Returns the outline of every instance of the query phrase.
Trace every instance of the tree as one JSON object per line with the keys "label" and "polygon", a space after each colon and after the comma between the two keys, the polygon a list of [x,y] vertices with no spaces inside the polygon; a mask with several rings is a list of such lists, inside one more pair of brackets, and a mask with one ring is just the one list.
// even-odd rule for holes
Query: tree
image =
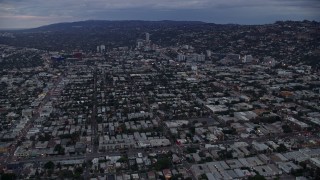
{"label": "tree", "polygon": [[200,121],[196,120],[195,120],[191,123],[196,124]]}
{"label": "tree", "polygon": [[121,124],[119,127],[121,130],[121,132],[127,132],[128,129],[126,128],[125,124]]}
{"label": "tree", "polygon": [[48,177],[51,177],[53,173],[54,170],[52,169],[48,169],[47,172]]}
{"label": "tree", "polygon": [[226,148],[226,150],[221,150],[217,152],[220,157],[220,159],[229,159],[233,157],[232,155],[232,151],[230,150],[229,152]]}
{"label": "tree", "polygon": [[61,179],[72,178],[73,176],[73,172],[70,170],[63,169],[65,170],[61,170],[59,173],[59,177],[63,178]]}
{"label": "tree", "polygon": [[54,149],[54,151],[57,151],[59,153],[57,154],[63,155],[66,153],[64,151],[66,150],[60,145],[62,144],[57,144]]}
{"label": "tree", "polygon": [[248,178],[248,180],[266,180],[264,176],[258,174],[254,176]]}
{"label": "tree", "polygon": [[199,179],[204,180],[208,180],[207,176],[205,175],[207,174],[203,174],[199,176]]}
{"label": "tree", "polygon": [[213,160],[213,158],[211,157],[206,157],[205,161],[208,162],[212,162]]}
{"label": "tree", "polygon": [[158,160],[155,164],[155,166],[154,166],[156,170],[160,170],[170,168],[171,161],[170,160],[170,159],[165,157],[165,158],[158,159]]}
{"label": "tree", "polygon": [[183,179],[183,175],[182,174],[178,174],[173,176],[172,175],[171,180],[176,180]]}
{"label": "tree", "polygon": [[195,134],[195,127],[191,126],[190,125],[189,129],[192,134]]}
{"label": "tree", "polygon": [[288,125],[283,125],[282,128],[284,133],[291,133],[292,131],[291,127]]}
{"label": "tree", "polygon": [[53,162],[51,161],[47,162],[45,165],[44,163],[44,168],[47,169],[54,169],[54,165],[55,166]]}
{"label": "tree", "polygon": [[237,134],[237,133],[236,129],[232,128],[228,129],[224,129],[221,131],[225,134]]}
{"label": "tree", "polygon": [[43,135],[41,135],[43,134],[39,135],[39,139],[38,137],[39,141],[49,141],[51,138],[50,134],[46,133]]}
{"label": "tree", "polygon": [[192,147],[187,147],[187,152],[190,153],[196,153],[197,151],[197,149]]}
{"label": "tree", "polygon": [[184,129],[188,127],[187,126],[186,124],[182,124],[182,126],[180,126]]}
{"label": "tree", "polygon": [[277,146],[277,152],[281,153],[282,152],[286,152],[288,150],[286,146],[284,144],[280,144],[278,148]]}
{"label": "tree", "polygon": [[201,152],[198,153],[200,157],[205,157],[205,153],[201,151]]}
{"label": "tree", "polygon": [[36,169],[35,176],[38,177],[40,173],[39,173],[38,169]]}
{"label": "tree", "polygon": [[58,169],[61,169],[62,167],[61,163],[59,161],[56,166]]}
{"label": "tree", "polygon": [[99,170],[101,174],[104,173],[105,170],[102,168],[99,169]]}
{"label": "tree", "polygon": [[298,169],[296,170],[292,169],[291,172],[291,174],[295,176],[295,177],[302,176],[303,176],[303,175],[305,171],[304,169]]}
{"label": "tree", "polygon": [[131,170],[134,171],[138,171],[139,169],[139,168],[137,164],[133,164],[135,165],[130,166]]}
{"label": "tree", "polygon": [[78,167],[74,170],[74,174],[76,177],[80,177],[83,172],[83,168],[82,167]]}
{"label": "tree", "polygon": [[30,136],[30,140],[33,141],[35,141],[35,136]]}
{"label": "tree", "polygon": [[15,174],[13,173],[3,173],[5,174],[1,174],[0,178],[1,176],[1,180],[15,180],[17,178]]}
{"label": "tree", "polygon": [[123,156],[121,158],[116,161],[122,163],[129,161],[128,160],[128,158]]}

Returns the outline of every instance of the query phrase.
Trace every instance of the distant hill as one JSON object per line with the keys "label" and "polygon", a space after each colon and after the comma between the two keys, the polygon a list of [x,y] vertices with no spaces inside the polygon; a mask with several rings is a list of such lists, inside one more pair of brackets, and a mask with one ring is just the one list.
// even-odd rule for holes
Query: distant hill
{"label": "distant hill", "polygon": [[158,21],[153,21],[131,20],[115,21],[101,20],[86,20],[88,21],[69,22],[59,23],[47,25],[35,28],[21,30],[21,31],[28,32],[33,32],[56,31],[70,31],[85,30],[83,31],[90,30],[94,30],[112,28],[140,28],[138,27],[145,28],[163,28],[170,27],[200,25],[207,24],[207,23],[199,21],[172,21],[168,20]]}
{"label": "distant hill", "polygon": [[224,27],[227,25],[218,25],[211,23],[207,23],[199,21],[169,21],[171,20],[155,21],[129,20],[118,21],[98,20],[86,20],[88,21],[70,22],[58,23],[29,29],[1,31],[4,32],[12,33],[12,36],[6,35],[0,36],[0,44],[5,44],[15,46],[27,47],[48,50],[71,50],[75,49],[88,50],[95,50],[97,45],[104,44],[108,48],[123,46],[135,47],[136,43],[136,40],[140,38],[145,38],[145,33],[148,32],[151,34],[151,40],[155,43],[162,45],[171,45],[176,43],[174,38],[183,32],[195,32],[214,27]]}

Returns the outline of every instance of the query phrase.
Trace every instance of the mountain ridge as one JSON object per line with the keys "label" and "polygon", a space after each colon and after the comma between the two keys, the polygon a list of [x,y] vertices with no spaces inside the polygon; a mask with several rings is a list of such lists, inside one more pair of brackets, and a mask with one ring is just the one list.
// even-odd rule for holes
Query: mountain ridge
{"label": "mountain ridge", "polygon": [[207,24],[214,25],[214,23],[208,23],[200,21],[177,21],[167,20],[155,21],[135,20],[84,20],[86,21],[64,22],[56,23],[33,28],[18,30],[17,31],[39,32],[40,31],[57,31],[70,30],[76,28],[86,28],[90,29],[97,28],[108,28],[113,27],[111,28],[117,27],[121,28],[122,27],[127,27],[148,26],[153,26],[157,27],[157,26],[161,27],[172,26],[195,25],[202,25]]}

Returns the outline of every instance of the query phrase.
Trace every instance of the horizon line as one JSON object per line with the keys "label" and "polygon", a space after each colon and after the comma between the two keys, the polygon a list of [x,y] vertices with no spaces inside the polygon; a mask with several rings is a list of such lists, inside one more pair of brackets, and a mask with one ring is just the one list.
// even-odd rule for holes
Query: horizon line
{"label": "horizon line", "polygon": [[99,19],[86,19],[88,20],[70,21],[63,21],[54,23],[46,24],[40,26],[32,27],[14,27],[16,28],[6,27],[0,28],[0,31],[7,30],[21,30],[34,29],[57,24],[61,24],[66,23],[66,24],[71,23],[81,22],[92,21],[111,21],[109,22],[115,21],[113,22],[120,21],[134,21],[153,22],[169,21],[176,22],[198,22],[207,24],[226,25],[241,25],[245,26],[263,25],[274,24],[277,22],[288,22],[286,21],[299,22],[307,21],[312,22],[317,22],[319,23],[320,21],[314,20],[310,20],[306,19],[302,20],[288,20],[290,19],[284,20],[276,20],[272,22],[267,23],[251,23],[253,24],[245,23],[231,23],[233,22],[219,23],[212,22],[197,20],[171,20],[167,19],[159,20],[143,20],[139,19],[133,20],[125,19],[121,20],[117,20]]}

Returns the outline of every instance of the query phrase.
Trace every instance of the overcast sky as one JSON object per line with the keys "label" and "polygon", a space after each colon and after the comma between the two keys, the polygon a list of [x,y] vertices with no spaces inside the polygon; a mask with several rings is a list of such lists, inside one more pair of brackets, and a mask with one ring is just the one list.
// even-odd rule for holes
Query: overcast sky
{"label": "overcast sky", "polygon": [[30,28],[60,22],[67,22],[83,20],[178,20],[194,20],[224,24],[228,23],[249,24],[259,24],[272,23],[278,20],[313,20],[320,21],[320,0],[0,0],[0,28]]}

